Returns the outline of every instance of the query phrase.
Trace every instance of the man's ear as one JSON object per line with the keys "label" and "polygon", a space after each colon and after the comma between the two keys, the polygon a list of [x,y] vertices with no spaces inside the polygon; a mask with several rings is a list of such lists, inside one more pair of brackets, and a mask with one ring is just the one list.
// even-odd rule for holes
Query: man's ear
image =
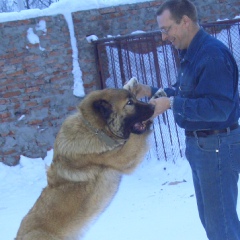
{"label": "man's ear", "polygon": [[189,26],[190,22],[192,22],[192,21],[187,15],[183,15],[182,20],[180,21],[182,21],[184,25]]}
{"label": "man's ear", "polygon": [[101,100],[97,100],[93,102],[93,107],[95,111],[99,112],[102,117],[106,119],[108,119],[113,111],[112,109],[112,105],[108,102],[106,100],[100,99]]}

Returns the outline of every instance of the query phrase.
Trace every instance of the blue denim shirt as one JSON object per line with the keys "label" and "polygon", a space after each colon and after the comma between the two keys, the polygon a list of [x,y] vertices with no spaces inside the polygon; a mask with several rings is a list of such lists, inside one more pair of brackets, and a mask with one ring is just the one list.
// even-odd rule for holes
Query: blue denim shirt
{"label": "blue denim shirt", "polygon": [[176,123],[182,128],[190,131],[208,129],[222,129],[230,126],[239,120],[239,103],[238,80],[238,68],[235,60],[227,47],[221,42],[207,33],[202,29],[200,29],[193,39],[187,50],[180,51],[180,57],[181,61],[176,84],[174,85],[175,89],[165,89],[168,96],[174,96],[173,111]]}

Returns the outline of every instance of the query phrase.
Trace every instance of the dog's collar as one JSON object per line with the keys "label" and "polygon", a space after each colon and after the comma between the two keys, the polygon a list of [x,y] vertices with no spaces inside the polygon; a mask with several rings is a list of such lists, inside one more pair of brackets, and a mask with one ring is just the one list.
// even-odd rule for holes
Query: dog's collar
{"label": "dog's collar", "polygon": [[93,127],[86,119],[81,116],[82,117],[80,117],[85,125],[97,135],[100,141],[104,141],[106,144],[107,145],[112,148],[116,146],[121,145],[117,140],[113,139],[110,137],[104,132],[98,129]]}

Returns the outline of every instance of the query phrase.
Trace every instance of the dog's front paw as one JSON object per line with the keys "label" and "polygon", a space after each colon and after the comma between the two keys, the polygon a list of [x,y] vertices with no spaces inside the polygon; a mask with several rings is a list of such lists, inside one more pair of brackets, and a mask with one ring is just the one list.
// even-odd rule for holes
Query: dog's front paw
{"label": "dog's front paw", "polygon": [[167,95],[163,88],[160,88],[152,97],[151,99],[154,99],[162,97],[167,97]]}

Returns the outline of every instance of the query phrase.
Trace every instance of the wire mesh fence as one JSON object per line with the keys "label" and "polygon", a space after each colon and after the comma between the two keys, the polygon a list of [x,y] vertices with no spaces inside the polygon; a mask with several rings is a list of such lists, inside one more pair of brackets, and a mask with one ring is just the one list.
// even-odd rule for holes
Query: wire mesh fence
{"label": "wire mesh fence", "polygon": [[[102,88],[120,88],[132,77],[136,77],[140,83],[145,84],[159,88],[170,87],[176,82],[179,61],[177,51],[167,42],[162,41],[161,34],[158,30],[153,32],[133,34],[125,36],[115,37],[102,39],[95,41],[96,51],[96,56],[98,64],[99,75]],[[179,157],[183,157],[185,147],[183,130],[176,125],[171,109],[154,120],[153,129],[153,137],[151,147],[151,151],[160,160],[164,159],[174,161]],[[226,44],[232,52],[237,62],[240,70],[240,18],[233,21],[229,21],[210,23],[202,26],[206,31]]]}
{"label": "wire mesh fence", "polygon": [[[238,65],[239,75],[240,77],[240,19],[234,19],[236,20],[221,21],[213,23],[204,24],[203,26],[206,31],[210,33],[210,34],[224,43],[230,50],[235,58]],[[240,80],[239,83],[238,87],[240,90]]]}

